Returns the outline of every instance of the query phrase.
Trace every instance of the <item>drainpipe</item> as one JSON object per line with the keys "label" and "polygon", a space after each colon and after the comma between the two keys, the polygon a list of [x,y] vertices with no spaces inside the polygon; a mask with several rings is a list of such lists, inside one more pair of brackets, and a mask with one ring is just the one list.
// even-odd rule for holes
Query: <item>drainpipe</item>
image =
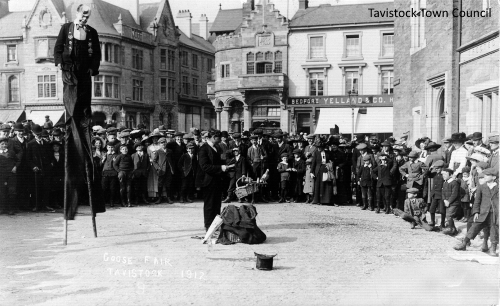
{"label": "drainpipe", "polygon": [[[460,78],[460,53],[457,52],[457,64],[456,62],[457,69],[456,67],[457,75],[457,104],[458,102],[457,109],[457,128],[456,132],[460,132],[460,109],[461,105],[460,100],[460,83],[461,85]],[[458,29],[457,48],[461,47],[462,37],[462,18],[461,15],[458,19]],[[464,0],[459,0],[459,10],[462,11],[462,1]]]}

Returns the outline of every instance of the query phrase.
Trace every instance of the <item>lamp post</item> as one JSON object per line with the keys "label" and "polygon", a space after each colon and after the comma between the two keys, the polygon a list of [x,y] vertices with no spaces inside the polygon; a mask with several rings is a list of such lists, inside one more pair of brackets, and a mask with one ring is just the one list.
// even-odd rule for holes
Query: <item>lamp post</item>
{"label": "lamp post", "polygon": [[354,137],[354,115],[355,117],[354,110],[354,105],[352,102],[351,96],[352,97],[356,97],[358,96],[358,92],[355,90],[349,90],[348,92],[349,100],[352,111],[352,126],[351,137],[351,141],[353,141]]}

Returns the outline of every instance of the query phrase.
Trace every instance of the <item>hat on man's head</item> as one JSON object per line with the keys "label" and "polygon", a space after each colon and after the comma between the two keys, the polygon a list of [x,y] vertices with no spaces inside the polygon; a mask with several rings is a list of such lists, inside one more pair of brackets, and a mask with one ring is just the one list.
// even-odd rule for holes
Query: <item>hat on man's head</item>
{"label": "hat on man's head", "polygon": [[32,131],[35,135],[39,135],[41,134],[43,129],[42,128],[40,125],[36,124],[35,123],[32,127]]}
{"label": "hat on man's head", "polygon": [[437,144],[437,143],[431,141],[431,142],[428,143],[424,149],[427,150],[434,150],[434,149],[436,150],[442,146],[441,144]]}
{"label": "hat on man's head", "polygon": [[14,126],[14,131],[22,131],[20,132],[24,131],[24,125],[23,127],[22,123],[16,123]]}
{"label": "hat on man's head", "polygon": [[392,144],[387,140],[386,140],[379,145],[383,146],[392,146]]}
{"label": "hat on man's head", "polygon": [[453,133],[451,137],[451,138],[448,139],[449,142],[459,142],[464,143],[466,140],[466,134],[462,132],[458,133]]}
{"label": "hat on man's head", "polygon": [[309,139],[315,139],[315,135],[313,134],[309,134],[309,136],[308,134],[306,138]]}
{"label": "hat on man's head", "polygon": [[453,175],[454,171],[454,170],[447,168],[441,170],[443,171],[441,172],[445,171],[443,172],[447,172],[451,175]]}
{"label": "hat on man's head", "polygon": [[374,144],[369,146],[370,149],[380,151],[380,146],[378,144]]}
{"label": "hat on man's head", "polygon": [[371,159],[371,155],[367,155],[369,154],[363,156],[363,161],[370,161]]}
{"label": "hat on man's head", "polygon": [[466,166],[462,168],[462,173],[470,173],[471,171],[470,167]]}
{"label": "hat on man's head", "polygon": [[58,136],[62,135],[62,134],[61,130],[57,128],[56,130],[55,128],[52,134],[54,136]]}
{"label": "hat on man's head", "polygon": [[444,138],[443,140],[442,138],[442,143],[449,143],[450,142],[448,138]]}
{"label": "hat on man's head", "polygon": [[143,134],[144,136],[144,131],[142,130],[134,130],[130,133],[130,137],[133,139],[138,138],[142,138]]}
{"label": "hat on man's head", "polygon": [[134,145],[134,149],[137,149],[138,146],[140,146],[144,147],[144,144],[141,142],[136,142]]}
{"label": "hat on man's head", "polygon": [[229,136],[228,132],[227,131],[223,131],[219,134],[222,135],[219,137],[223,137],[228,138]]}
{"label": "hat on man's head", "polygon": [[48,130],[43,129],[41,135],[41,137],[49,137],[50,135],[48,131]]}
{"label": "hat on man's head", "polygon": [[122,138],[126,137],[130,137],[130,132],[128,131],[124,131],[126,130],[120,132],[120,137]]}
{"label": "hat on man's head", "polygon": [[412,151],[407,155],[411,158],[418,158],[419,154],[417,151]]}
{"label": "hat on man's head", "polygon": [[406,193],[409,193],[416,194],[420,191],[416,188],[408,188],[406,191]]}
{"label": "hat on man's head", "polygon": [[255,129],[253,132],[254,135],[263,135],[263,130],[261,129]]}
{"label": "hat on man's head", "polygon": [[88,5],[84,4],[80,4],[77,8],[77,12],[81,12],[83,16],[90,16],[91,12],[91,9]]}
{"label": "hat on man's head", "polygon": [[492,135],[494,136],[490,136],[488,139],[488,142],[491,143],[499,143],[499,135]]}
{"label": "hat on man's head", "polygon": [[231,151],[240,151],[239,147],[235,147],[231,149],[233,150]]}
{"label": "hat on man's head", "polygon": [[0,130],[3,131],[9,131],[11,130],[11,126],[8,124],[4,124],[0,125]]}
{"label": "hat on man's head", "polygon": [[496,168],[488,168],[484,170],[483,171],[482,173],[486,176],[493,176],[498,177],[498,169]]}
{"label": "hat on man's head", "polygon": [[191,134],[185,134],[183,137],[183,139],[190,140],[194,140],[194,136]]}
{"label": "hat on man's head", "polygon": [[474,160],[478,162],[487,162],[488,158],[484,155],[479,153],[474,153],[470,156],[467,156],[466,159],[469,160]]}
{"label": "hat on man's head", "polygon": [[233,139],[240,139],[241,138],[241,134],[239,133],[234,133],[232,136]]}
{"label": "hat on man's head", "polygon": [[183,137],[184,133],[180,132],[176,132],[174,135],[174,137]]}
{"label": "hat on man's head", "polygon": [[251,134],[250,139],[258,139],[258,136],[256,135],[252,135]]}
{"label": "hat on man's head", "polygon": [[284,136],[284,134],[280,132],[278,132],[274,134],[271,136],[274,138],[283,138]]}
{"label": "hat on man's head", "polygon": [[480,140],[482,140],[483,137],[481,132],[474,132],[472,135],[471,139],[475,141]]}
{"label": "hat on man's head", "polygon": [[92,127],[92,131],[95,132],[96,132],[101,129],[102,129],[102,126],[98,125],[96,125]]}
{"label": "hat on man's head", "polygon": [[367,145],[364,143],[362,143],[358,145],[357,144],[356,149],[360,150],[364,150],[367,149]]}
{"label": "hat on man's head", "polygon": [[293,149],[293,154],[295,154],[302,155],[302,151],[299,149],[295,149],[294,151]]}
{"label": "hat on man's head", "polygon": [[116,127],[110,127],[106,129],[106,131],[108,134],[112,134],[116,135],[118,130]]}

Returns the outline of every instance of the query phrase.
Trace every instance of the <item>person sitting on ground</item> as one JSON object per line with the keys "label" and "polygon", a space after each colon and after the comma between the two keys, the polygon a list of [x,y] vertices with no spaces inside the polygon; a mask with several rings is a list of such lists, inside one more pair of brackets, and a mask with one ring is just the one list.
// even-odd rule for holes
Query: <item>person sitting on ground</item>
{"label": "person sitting on ground", "polygon": [[[477,235],[481,230],[489,228],[491,242],[491,246],[488,251],[487,254],[491,256],[497,256],[496,251],[499,239],[498,222],[499,197],[498,194],[498,185],[495,181],[498,177],[498,169],[488,168],[481,173],[484,175],[485,184],[478,186],[472,211],[473,217],[473,223],[466,236],[460,244],[454,247],[455,250],[461,251],[465,251],[467,246]],[[485,234],[483,245],[483,252],[487,244],[487,238]]]}
{"label": "person sitting on ground", "polygon": [[426,214],[428,207],[423,198],[417,198],[419,190],[416,188],[410,188],[406,190],[407,194],[407,198],[404,203],[404,212],[398,209],[394,209],[394,214],[398,216],[411,224],[411,229],[415,229],[416,225],[419,225],[427,231],[433,231],[434,227],[430,225],[426,222]]}
{"label": "person sitting on ground", "polygon": [[454,170],[447,168],[448,169],[443,169],[442,173],[444,182],[443,185],[442,196],[446,210],[446,220],[448,223],[448,227],[443,230],[443,233],[452,236],[457,235],[458,231],[455,226],[454,222],[454,218],[456,217],[460,203],[460,185],[458,181],[453,177]]}

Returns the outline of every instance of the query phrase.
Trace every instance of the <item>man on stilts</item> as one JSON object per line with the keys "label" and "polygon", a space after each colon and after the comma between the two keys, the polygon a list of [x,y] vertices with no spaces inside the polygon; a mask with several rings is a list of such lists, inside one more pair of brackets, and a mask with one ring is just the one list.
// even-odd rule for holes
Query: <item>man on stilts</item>
{"label": "man on stilts", "polygon": [[[78,203],[88,202],[91,208],[93,221],[96,213],[105,212],[105,207],[100,192],[100,182],[94,182],[94,178],[91,145],[91,118],[92,114],[91,107],[92,83],[91,77],[98,75],[101,56],[100,45],[97,31],[86,24],[91,14],[91,8],[87,5],[80,4],[77,8],[75,20],[62,26],[54,48],[55,65],[60,67],[64,86],[63,91],[63,97],[66,113],[66,126],[65,149],[66,158],[65,167],[65,220],[73,220],[76,213]],[[96,237],[95,221],[94,223],[94,234]]]}

